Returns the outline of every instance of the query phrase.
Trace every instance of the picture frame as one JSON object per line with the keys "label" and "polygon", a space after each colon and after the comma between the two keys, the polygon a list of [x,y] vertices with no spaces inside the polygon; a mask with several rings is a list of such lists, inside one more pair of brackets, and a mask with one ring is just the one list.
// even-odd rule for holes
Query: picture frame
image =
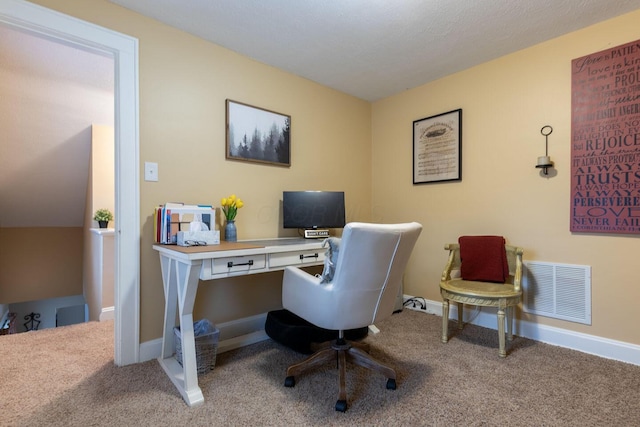
{"label": "picture frame", "polygon": [[233,160],[258,163],[286,167],[291,167],[291,149],[290,140],[291,116],[279,113],[228,99],[226,99],[226,134],[225,155],[227,160]]}
{"label": "picture frame", "polygon": [[433,183],[451,181],[462,181],[462,108],[413,121],[413,184]]}

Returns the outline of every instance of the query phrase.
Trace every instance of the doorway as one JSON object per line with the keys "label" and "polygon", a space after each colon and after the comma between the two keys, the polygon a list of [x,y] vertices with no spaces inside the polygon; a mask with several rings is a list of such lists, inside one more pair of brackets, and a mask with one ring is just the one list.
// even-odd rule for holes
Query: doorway
{"label": "doorway", "polygon": [[115,227],[115,282],[114,286],[115,326],[114,334],[115,344],[114,360],[116,365],[121,366],[139,362],[139,278],[140,272],[139,248],[140,236],[139,191],[138,54],[138,40],[133,38],[22,0],[9,0],[0,2],[0,23],[44,36],[62,43],[113,57],[115,66],[115,117],[115,215],[117,219]]}

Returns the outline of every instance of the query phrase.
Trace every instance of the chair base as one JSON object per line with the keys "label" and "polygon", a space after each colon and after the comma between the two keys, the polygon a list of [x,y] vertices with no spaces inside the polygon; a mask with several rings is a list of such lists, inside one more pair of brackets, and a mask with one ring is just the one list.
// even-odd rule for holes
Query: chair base
{"label": "chair base", "polygon": [[[513,330],[512,330],[514,315],[514,306],[510,305],[505,307],[504,303],[498,305],[497,320],[498,325],[499,357],[504,358],[507,356],[505,337],[509,341],[513,341]],[[449,307],[450,301],[444,298],[442,311],[442,332],[441,343],[448,343],[448,327]],[[464,326],[463,319],[463,311],[464,303],[459,301],[458,302],[458,329],[462,330]],[[495,306],[495,304],[486,304],[483,306]],[[505,319],[506,321],[507,329],[505,334]],[[481,304],[473,304],[477,306]]]}
{"label": "chair base", "polygon": [[346,377],[346,366],[347,360],[359,366],[376,371],[384,375],[387,379],[386,389],[396,390],[396,374],[395,370],[381,363],[368,354],[369,349],[369,345],[364,343],[358,343],[349,341],[342,339],[338,339],[330,342],[323,343],[317,351],[304,360],[288,367],[284,387],[295,387],[295,377],[305,372],[315,368],[329,361],[337,360],[337,365],[339,372],[339,392],[338,399],[335,406],[335,411],[345,412],[347,408]]}

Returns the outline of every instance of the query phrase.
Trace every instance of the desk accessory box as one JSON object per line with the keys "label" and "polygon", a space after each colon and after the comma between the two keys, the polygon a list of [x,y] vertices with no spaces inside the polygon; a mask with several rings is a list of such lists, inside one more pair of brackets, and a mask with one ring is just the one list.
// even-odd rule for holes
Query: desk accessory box
{"label": "desk accessory box", "polygon": [[215,245],[220,244],[220,231],[217,230],[213,231],[179,231],[177,234],[177,242],[176,242],[178,246],[209,245]]}

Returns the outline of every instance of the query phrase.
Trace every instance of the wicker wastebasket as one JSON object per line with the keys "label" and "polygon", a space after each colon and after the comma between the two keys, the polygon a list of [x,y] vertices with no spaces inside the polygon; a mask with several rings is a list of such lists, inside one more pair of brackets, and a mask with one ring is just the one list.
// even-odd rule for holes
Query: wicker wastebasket
{"label": "wicker wastebasket", "polygon": [[[195,336],[195,343],[197,370],[197,374],[204,374],[214,369],[216,358],[219,336],[219,328],[214,328],[211,332],[201,335]],[[182,342],[180,328],[175,326],[174,330],[175,338],[175,356],[180,365],[182,365]]]}

